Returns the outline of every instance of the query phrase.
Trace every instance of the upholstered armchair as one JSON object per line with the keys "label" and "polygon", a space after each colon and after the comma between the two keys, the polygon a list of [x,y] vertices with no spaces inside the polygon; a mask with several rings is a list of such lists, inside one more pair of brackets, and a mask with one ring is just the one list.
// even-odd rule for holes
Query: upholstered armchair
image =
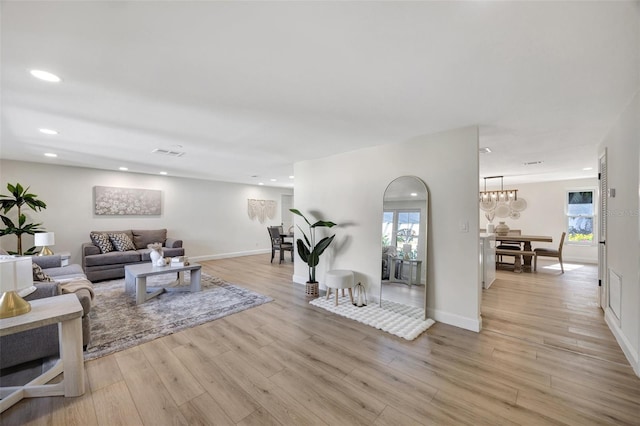
{"label": "upholstered armchair", "polygon": [[382,250],[382,280],[389,280],[390,278],[389,273],[390,275],[390,264],[391,260],[389,259],[397,256],[397,251],[396,247],[390,246],[384,246]]}

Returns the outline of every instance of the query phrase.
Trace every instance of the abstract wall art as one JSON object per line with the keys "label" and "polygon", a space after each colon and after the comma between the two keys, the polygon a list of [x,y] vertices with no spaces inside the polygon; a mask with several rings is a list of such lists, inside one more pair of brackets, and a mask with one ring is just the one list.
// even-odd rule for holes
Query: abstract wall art
{"label": "abstract wall art", "polygon": [[161,190],[155,190],[131,188],[96,186],[94,188],[94,211],[95,215],[118,215],[122,216],[135,215],[161,215]]}

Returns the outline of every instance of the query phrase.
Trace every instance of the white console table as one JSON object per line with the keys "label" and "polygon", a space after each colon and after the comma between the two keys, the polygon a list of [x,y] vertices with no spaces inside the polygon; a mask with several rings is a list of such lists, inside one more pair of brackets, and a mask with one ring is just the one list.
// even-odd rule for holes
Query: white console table
{"label": "white console table", "polygon": [[[414,259],[406,259],[399,257],[390,257],[390,270],[389,281],[396,282],[400,282],[409,285],[421,285],[421,266],[422,260]],[[409,268],[408,280],[403,279],[402,274],[405,263]],[[397,269],[399,272],[399,278],[395,278],[395,273]]]}
{"label": "white console table", "polygon": [[[59,341],[61,358],[56,365],[35,379],[23,386],[7,387],[0,387],[0,412],[4,411],[24,398],[55,396],[62,395],[66,397],[76,397],[85,393],[84,364],[82,349],[82,327],[81,320],[83,309],[75,293],[45,298],[30,301],[31,311],[25,314],[8,318],[0,319],[0,337],[52,324],[58,323],[59,331]],[[64,376],[63,381],[55,384],[46,384],[62,372]],[[30,349],[24,348],[25,352]]]}

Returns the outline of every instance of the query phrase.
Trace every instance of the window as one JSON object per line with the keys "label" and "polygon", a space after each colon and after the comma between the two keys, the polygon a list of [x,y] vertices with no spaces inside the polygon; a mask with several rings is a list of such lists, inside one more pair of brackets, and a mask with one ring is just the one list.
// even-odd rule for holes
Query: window
{"label": "window", "polygon": [[420,210],[389,210],[383,212],[382,235],[382,242],[383,246],[396,246],[398,254],[403,254],[404,244],[409,244],[411,247],[408,254],[410,258],[415,258],[418,252],[418,248],[420,228]]}
{"label": "window", "polygon": [[394,211],[386,211],[383,213],[382,232],[382,243],[384,247],[392,245],[393,241],[394,217]]}
{"label": "window", "polygon": [[567,238],[569,243],[576,244],[593,244],[594,240],[594,190],[586,190],[582,191],[567,191]]}

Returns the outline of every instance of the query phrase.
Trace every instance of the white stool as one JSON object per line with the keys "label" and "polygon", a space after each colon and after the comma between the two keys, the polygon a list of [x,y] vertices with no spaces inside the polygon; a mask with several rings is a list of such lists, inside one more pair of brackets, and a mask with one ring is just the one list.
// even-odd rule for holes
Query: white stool
{"label": "white stool", "polygon": [[354,275],[352,270],[332,270],[325,273],[325,285],[327,289],[326,294],[326,299],[329,299],[332,287],[335,291],[335,305],[338,306],[338,289],[342,289],[342,294],[344,297],[344,289],[348,289],[350,299],[353,304],[353,296],[352,289],[354,285]]}

